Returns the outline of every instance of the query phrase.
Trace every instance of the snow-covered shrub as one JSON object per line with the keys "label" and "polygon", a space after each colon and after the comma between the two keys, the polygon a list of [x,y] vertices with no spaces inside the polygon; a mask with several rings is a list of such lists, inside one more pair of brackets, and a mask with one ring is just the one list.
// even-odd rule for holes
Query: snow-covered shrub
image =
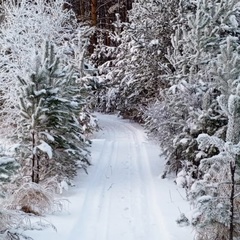
{"label": "snow-covered shrub", "polygon": [[[234,168],[237,154],[236,150],[237,150],[236,146],[229,147],[229,143],[222,140],[216,137],[212,137],[206,134],[203,134],[198,137],[200,148],[204,151],[209,145],[213,145],[218,148],[219,154],[210,158],[202,159],[199,168],[199,180],[196,180],[189,190],[189,198],[193,207],[193,213],[190,222],[197,232],[197,239],[233,239],[229,237],[231,230],[234,236],[239,236],[239,216],[238,211],[240,204],[240,200],[238,196],[239,187],[235,185],[234,188],[234,194],[232,195],[234,181],[231,181],[236,178]],[[231,229],[231,221],[234,225],[235,228]],[[231,206],[234,209],[232,213]]]}
{"label": "snow-covered shrub", "polygon": [[[199,104],[199,101],[196,97],[192,92],[192,87],[185,82],[180,82],[175,88],[167,89],[161,92],[161,99],[151,105],[145,113],[145,126],[148,131],[150,136],[156,139],[160,144],[164,152],[167,157],[167,171],[163,175],[165,178],[166,173],[174,171],[176,172],[181,169],[182,165],[182,161],[188,159],[190,162],[190,154],[193,154],[193,151],[186,150],[189,148],[194,148],[194,143],[192,140],[190,129],[194,122],[189,120],[189,115],[195,111],[196,109],[195,105]],[[186,155],[189,154],[189,157]]]}
{"label": "snow-covered shrub", "polygon": [[10,210],[2,209],[1,207],[0,212],[1,217],[0,220],[0,232],[2,232],[9,228],[11,228],[15,225],[16,227],[21,221],[21,216],[15,212],[14,212]]}
{"label": "snow-covered shrub", "polygon": [[3,206],[7,209],[14,210],[19,210],[28,214],[41,215],[48,213],[59,212],[63,210],[64,206],[64,202],[61,200],[56,200],[55,197],[54,189],[49,189],[49,185],[41,184],[37,184],[33,182],[28,182],[30,183],[25,183],[21,184],[18,188],[12,189],[13,193],[7,196],[7,200],[3,202]]}
{"label": "snow-covered shrub", "polygon": [[[193,163],[193,168],[191,171],[192,177],[196,178],[196,168],[199,164],[201,159],[206,155],[211,156],[217,153],[217,151],[214,147],[210,147],[207,152],[204,153],[198,150],[197,137],[200,133],[205,132],[211,135],[214,134],[219,134],[220,130],[226,125],[226,118],[219,111],[219,107],[216,103],[216,94],[211,94],[208,105],[202,99],[212,91],[207,92],[205,84],[190,84],[184,81],[182,81],[172,87],[161,92],[161,100],[160,100],[149,106],[149,107],[144,116],[145,121],[145,125],[149,135],[157,140],[164,151],[166,157],[166,169],[163,174],[162,177],[171,172],[178,172],[185,166],[184,161]],[[222,132],[224,133],[224,128]]]}
{"label": "snow-covered shrub", "polygon": [[0,240],[11,240],[22,239],[33,240],[33,239],[25,234],[24,235],[24,231],[29,230],[42,230],[47,228],[51,228],[56,231],[56,228],[52,224],[47,221],[46,221],[41,217],[39,217],[39,221],[36,221],[38,217],[37,218],[36,217],[34,222],[32,222],[30,217],[29,214],[31,215],[34,213],[26,213],[22,211],[18,210],[12,210],[0,207],[0,212]]}
{"label": "snow-covered shrub", "polygon": [[[61,192],[61,188],[58,180],[55,176],[54,178],[49,178],[45,180],[39,184],[27,182],[24,182],[23,179],[18,179],[17,183],[13,184],[7,182],[4,186],[4,197],[0,201],[0,239],[4,240],[9,239],[32,239],[25,235],[23,231],[30,230],[42,230],[49,227],[56,230],[55,226],[50,223],[41,217],[46,214],[54,213],[66,210],[67,204],[67,200],[63,199],[56,198],[56,194]],[[30,216],[35,216],[34,220],[31,219]]]}
{"label": "snow-covered shrub", "polygon": [[22,228],[23,229],[27,227],[28,226],[29,228],[29,219],[26,214],[22,214],[16,211],[0,208],[0,239],[2,240],[6,240],[19,239],[20,236],[25,237],[24,234],[17,231],[18,228]]}

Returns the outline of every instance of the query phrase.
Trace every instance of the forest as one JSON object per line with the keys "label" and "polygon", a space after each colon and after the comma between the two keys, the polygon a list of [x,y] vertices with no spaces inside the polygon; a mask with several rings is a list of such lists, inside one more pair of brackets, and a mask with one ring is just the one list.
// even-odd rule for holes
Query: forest
{"label": "forest", "polygon": [[19,223],[24,230],[31,228],[28,222],[29,214],[42,215],[62,208],[62,202],[53,196],[61,192],[64,185],[70,185],[79,168],[88,173],[88,166],[91,165],[89,147],[91,143],[89,136],[99,128],[93,112],[114,113],[123,118],[138,122],[144,126],[150,138],[154,139],[163,151],[166,161],[162,179],[174,174],[177,185],[185,188],[187,198],[194,212],[190,219],[182,214],[179,223],[191,226],[196,233],[196,240],[240,240],[240,50],[240,2],[236,0],[69,0],[2,0],[0,10],[0,124],[0,239],[28,239],[23,233],[18,231]]}

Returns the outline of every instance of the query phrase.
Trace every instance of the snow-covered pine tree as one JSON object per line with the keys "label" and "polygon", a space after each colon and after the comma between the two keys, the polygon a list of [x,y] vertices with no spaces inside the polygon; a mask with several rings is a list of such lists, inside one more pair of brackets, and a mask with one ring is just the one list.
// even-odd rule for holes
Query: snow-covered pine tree
{"label": "snow-covered pine tree", "polygon": [[[204,154],[197,149],[197,143],[196,138],[202,132],[224,136],[224,131],[226,124],[226,118],[223,113],[216,100],[220,93],[219,89],[214,84],[214,80],[209,71],[211,67],[210,62],[215,59],[220,50],[219,46],[226,36],[230,34],[235,34],[236,28],[233,24],[233,19],[235,19],[237,1],[205,1],[201,0],[190,3],[189,5],[189,1],[181,1],[180,9],[174,35],[172,35],[172,47],[167,56],[174,69],[173,73],[170,73],[162,77],[168,78],[169,88],[161,92],[162,96],[158,109],[155,103],[153,112],[150,107],[149,113],[154,112],[156,113],[149,121],[150,130],[155,131],[156,135],[167,152],[168,162],[171,170],[176,170],[176,166],[181,166],[181,161],[193,161],[197,166]],[[210,156],[217,153],[216,148],[211,148],[207,154]],[[170,136],[168,144],[164,146],[166,135]],[[167,114],[167,121],[158,121],[157,119],[165,119]],[[178,124],[185,121],[185,124],[180,125]],[[167,112],[163,111],[163,106]]]}
{"label": "snow-covered pine tree", "polygon": [[34,70],[28,79],[19,78],[20,87],[18,93],[22,120],[17,125],[18,139],[21,144],[19,148],[18,158],[22,167],[25,176],[31,176],[33,182],[38,182],[48,177],[57,175],[61,179],[65,177],[70,179],[74,177],[78,168],[81,167],[86,170],[87,165],[89,165],[88,152],[86,149],[88,143],[83,134],[83,129],[79,122],[79,115],[83,106],[85,105],[84,94],[84,88],[78,83],[78,79],[72,70],[62,65],[60,59],[57,57],[52,45],[46,44],[46,48],[44,52],[44,57],[41,59],[37,56]]}
{"label": "snow-covered pine tree", "polygon": [[238,183],[240,178],[239,171],[240,147],[240,94],[239,90],[240,85],[239,81],[240,71],[238,67],[240,63],[238,38],[230,36],[221,44],[221,53],[217,56],[217,60],[212,63],[214,76],[217,86],[221,90],[221,94],[218,98],[218,102],[222,110],[226,115],[228,119],[227,132],[225,141],[215,136],[210,136],[207,134],[202,134],[198,136],[199,148],[203,151],[211,146],[215,146],[220,153],[210,158],[202,159],[199,168],[199,179],[193,185],[190,191],[190,195],[194,208],[194,213],[191,222],[196,229],[198,234],[198,239],[230,239],[228,240],[238,239],[240,235],[240,227],[239,208],[240,204],[239,193],[240,189]]}

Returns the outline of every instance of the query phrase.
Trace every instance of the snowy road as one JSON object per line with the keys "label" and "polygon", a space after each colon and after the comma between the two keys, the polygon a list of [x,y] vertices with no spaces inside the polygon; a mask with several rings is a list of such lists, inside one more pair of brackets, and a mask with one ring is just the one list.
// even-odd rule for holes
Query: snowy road
{"label": "snowy road", "polygon": [[112,240],[133,239],[144,240],[149,239],[154,240],[162,236],[162,239],[170,239],[165,230],[165,224],[159,216],[161,214],[156,199],[156,186],[155,186],[149,163],[151,159],[148,152],[153,150],[151,146],[147,144],[145,137],[141,129],[135,127],[123,121],[116,121],[115,116],[102,116],[100,124],[104,131],[100,132],[94,142],[94,147],[97,151],[93,153],[94,163],[96,167],[91,173],[91,179],[88,184],[88,191],[87,191],[79,222],[73,230],[73,237],[77,233],[85,240]]}
{"label": "snowy road", "polygon": [[183,200],[184,196],[170,180],[163,180],[159,177],[163,167],[163,162],[159,157],[159,148],[154,144],[148,140],[142,128],[138,125],[125,120],[120,119],[115,116],[103,115],[99,115],[100,127],[103,129],[94,135],[92,151],[92,158],[93,166],[90,167],[88,175],[80,175],[75,190],[69,193],[70,205],[70,214],[66,216],[54,216],[49,218],[57,228],[58,232],[56,233],[50,230],[43,231],[33,236],[36,239],[48,240],[52,239],[65,240],[191,240],[193,239],[190,229],[180,228],[176,225],[175,220],[178,216],[180,211],[189,211],[188,204]]}

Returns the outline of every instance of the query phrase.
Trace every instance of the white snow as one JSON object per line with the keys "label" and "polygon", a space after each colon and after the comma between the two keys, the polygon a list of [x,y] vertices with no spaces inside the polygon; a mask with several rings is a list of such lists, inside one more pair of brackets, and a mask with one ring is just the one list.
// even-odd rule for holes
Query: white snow
{"label": "white snow", "polygon": [[60,192],[62,195],[63,191],[68,191],[69,187],[69,186],[65,180],[62,180],[60,184]]}
{"label": "white snow", "polygon": [[39,149],[43,152],[47,154],[50,160],[52,158],[53,154],[51,146],[44,141],[42,140],[40,140],[41,144],[40,144],[34,148],[33,152],[35,155],[37,147]]}
{"label": "white snow", "polygon": [[186,176],[187,175],[185,170],[184,169],[180,171],[177,175],[176,180],[175,180],[177,185],[181,187],[185,187],[187,185],[187,181]]}
{"label": "white snow", "polygon": [[0,157],[0,165],[7,164],[15,161],[16,160],[12,157],[7,156],[4,156]]}
{"label": "white snow", "polygon": [[40,134],[45,135],[48,140],[54,142],[55,140],[53,136],[47,132],[40,132]]}
{"label": "white snow", "polygon": [[230,21],[232,26],[235,28],[238,28],[239,25],[235,15],[231,15],[229,18]]}
{"label": "white snow", "polygon": [[186,176],[185,177],[183,176],[178,176],[176,179],[176,184],[181,187],[185,187],[187,185]]}
{"label": "white snow", "polygon": [[34,92],[35,96],[39,96],[43,94],[46,94],[47,90],[46,92],[46,89],[41,89],[43,90],[35,91]]}
{"label": "white snow", "polygon": [[190,209],[189,205],[185,198],[184,190],[176,186],[171,179],[161,179],[161,175],[164,167],[164,159],[159,157],[160,152],[158,146],[149,140],[144,132],[143,128],[136,124],[116,117],[111,115],[103,115],[97,114],[101,130],[94,135],[92,140],[93,144],[91,149],[93,165],[89,169],[88,176],[81,171],[75,181],[75,187],[71,188],[68,192],[64,192],[64,197],[70,201],[68,212],[64,212],[53,216],[47,216],[47,220],[54,224],[57,228],[57,232],[52,229],[47,229],[43,231],[29,231],[26,233],[35,239],[33,240],[46,240],[50,239],[65,240],[182,240],[192,240],[194,235],[191,229],[186,227],[182,228],[176,224],[176,220],[182,212],[189,213]]}
{"label": "white snow", "polygon": [[202,151],[199,151],[196,155],[196,159],[198,159],[198,160],[204,157],[206,157],[206,153]]}
{"label": "white snow", "polygon": [[75,101],[71,101],[70,104],[72,107],[78,107],[79,105],[79,103]]}
{"label": "white snow", "polygon": [[185,145],[188,143],[189,139],[188,138],[184,138],[180,140],[180,144],[181,142],[184,146]]}
{"label": "white snow", "polygon": [[151,47],[155,45],[158,45],[159,43],[159,39],[154,39],[150,41],[149,46]]}

